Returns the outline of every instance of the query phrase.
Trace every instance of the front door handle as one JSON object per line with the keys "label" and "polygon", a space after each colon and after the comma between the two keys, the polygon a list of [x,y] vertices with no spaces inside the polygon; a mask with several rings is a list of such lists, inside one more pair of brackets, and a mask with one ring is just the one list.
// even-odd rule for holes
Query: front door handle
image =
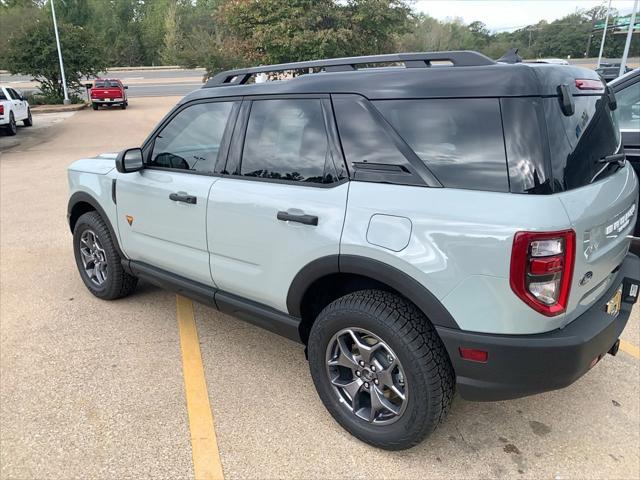
{"label": "front door handle", "polygon": [[294,214],[284,211],[279,211],[277,214],[277,219],[281,221],[289,221],[301,223],[303,224],[317,226],[318,224],[318,218],[317,216],[302,214]]}
{"label": "front door handle", "polygon": [[169,196],[170,200],[190,204],[197,204],[197,197],[195,196],[189,195],[184,192],[179,192],[175,193],[171,193]]}

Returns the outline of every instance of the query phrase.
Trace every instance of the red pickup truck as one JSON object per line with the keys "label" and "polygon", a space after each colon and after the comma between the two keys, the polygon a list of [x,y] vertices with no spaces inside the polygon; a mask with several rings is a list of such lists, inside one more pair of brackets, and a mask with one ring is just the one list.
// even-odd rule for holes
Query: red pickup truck
{"label": "red pickup truck", "polygon": [[90,99],[94,110],[98,110],[100,105],[106,105],[110,106],[119,104],[122,109],[126,109],[128,105],[128,101],[126,93],[127,86],[123,85],[119,79],[101,79],[99,78],[94,81],[92,85],[90,85]]}

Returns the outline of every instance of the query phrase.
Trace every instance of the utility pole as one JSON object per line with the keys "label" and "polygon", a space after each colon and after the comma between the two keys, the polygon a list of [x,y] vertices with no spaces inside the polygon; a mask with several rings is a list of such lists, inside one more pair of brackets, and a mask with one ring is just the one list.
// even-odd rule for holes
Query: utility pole
{"label": "utility pole", "polygon": [[628,29],[624,51],[622,59],[620,64],[619,75],[620,76],[624,74],[626,65],[631,42],[632,37],[635,24],[636,13],[638,9],[638,0],[635,0]]}
{"label": "utility pole", "polygon": [[54,0],[50,0],[53,20],[56,41],[60,68],[63,87],[64,95],[64,99],[63,103],[66,105],[70,104],[67,87],[62,54],[57,25],[54,3]]}
{"label": "utility pole", "polygon": [[599,53],[597,65],[596,69],[600,67],[601,59],[605,42],[605,40],[608,24],[611,6],[611,0],[609,0],[604,28]]}

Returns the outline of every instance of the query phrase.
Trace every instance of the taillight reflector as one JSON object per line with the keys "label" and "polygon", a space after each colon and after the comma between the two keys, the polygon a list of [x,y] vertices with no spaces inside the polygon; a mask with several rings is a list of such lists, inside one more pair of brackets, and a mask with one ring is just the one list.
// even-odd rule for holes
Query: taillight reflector
{"label": "taillight reflector", "polygon": [[486,363],[488,359],[488,352],[481,350],[470,348],[459,347],[459,352],[462,358],[468,360],[482,363]]}
{"label": "taillight reflector", "polygon": [[510,276],[510,285],[515,294],[532,308],[545,316],[553,316],[563,313],[566,309],[570,292],[575,256],[575,232],[570,230],[551,232],[517,232],[514,237],[511,259]]}
{"label": "taillight reflector", "polygon": [[3,115],[4,113],[4,106],[2,105],[0,105],[0,115]]}
{"label": "taillight reflector", "polygon": [[576,87],[580,90],[604,90],[605,87],[601,80],[585,79],[576,79],[575,82]]}

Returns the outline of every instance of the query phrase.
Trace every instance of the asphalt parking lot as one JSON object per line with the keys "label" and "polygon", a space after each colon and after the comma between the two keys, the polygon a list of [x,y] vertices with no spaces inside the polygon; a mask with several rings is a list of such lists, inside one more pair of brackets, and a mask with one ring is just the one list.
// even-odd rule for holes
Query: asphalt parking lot
{"label": "asphalt parking lot", "polygon": [[183,365],[183,357],[199,347],[218,446],[198,454],[214,465],[219,457],[225,478],[619,478],[640,478],[640,308],[636,306],[624,335],[625,345],[616,357],[608,356],[583,378],[567,389],[508,402],[472,403],[456,398],[450,416],[434,435],[412,450],[388,453],[365,445],[341,429],[326,412],[315,392],[301,346],[194,302],[193,311],[199,342],[184,339],[189,313],[178,309],[176,295],[142,283],[134,296],[108,303],[89,295],[76,271],[66,219],[67,187],[65,167],[75,159],[139,145],[158,120],[180,99],[175,97],[133,99],[128,110],[83,110],[51,122],[46,128],[20,129],[21,143],[9,147],[6,136],[0,136],[0,478],[7,479],[95,478],[106,479],[141,478],[193,479],[199,459],[192,457],[192,444],[203,440],[195,430],[207,422],[205,409],[193,409],[184,393],[193,372]]}

